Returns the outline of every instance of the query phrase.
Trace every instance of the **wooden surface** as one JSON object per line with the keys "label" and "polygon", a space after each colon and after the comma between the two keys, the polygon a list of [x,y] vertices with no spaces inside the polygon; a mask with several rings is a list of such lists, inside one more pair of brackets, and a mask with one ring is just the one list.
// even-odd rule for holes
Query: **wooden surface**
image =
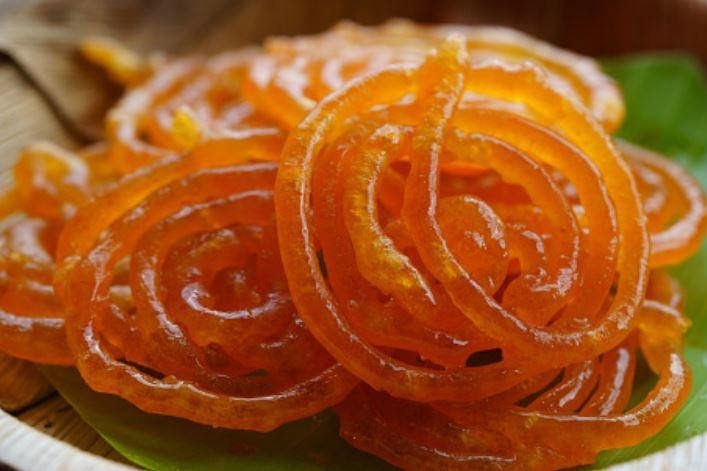
{"label": "wooden surface", "polygon": [[[116,95],[116,89],[76,58],[73,47],[76,41],[87,34],[110,34],[141,50],[161,49],[174,52],[213,51],[260,41],[264,35],[319,31],[343,16],[370,23],[396,14],[422,20],[499,22],[518,26],[554,41],[575,46],[585,52],[605,54],[648,47],[690,47],[698,54],[707,59],[707,3],[702,0],[670,1],[674,8],[665,11],[666,1],[642,2],[648,13],[634,14],[634,21],[627,23],[629,6],[637,2],[593,2],[583,16],[571,12],[562,1],[543,2],[548,8],[538,8],[525,1],[473,2],[429,1],[355,2],[339,0],[318,3],[316,11],[305,5],[311,2],[294,2],[282,0],[250,1],[205,0],[164,2],[129,0],[103,2],[54,0],[39,2],[0,2],[0,49],[5,55],[0,62],[0,186],[9,184],[9,169],[18,151],[29,143],[43,138],[71,147],[100,134],[100,116]],[[32,365],[0,354],[0,409],[0,450],[0,460],[17,469],[124,469],[125,460],[110,448],[51,388]],[[701,436],[654,456],[614,467],[623,471],[630,469],[668,470],[707,469],[707,438]],[[634,31],[649,28],[651,7],[657,12],[666,11],[672,23],[689,14],[696,19],[691,24],[706,26],[696,33],[693,27],[683,28],[672,35],[637,35]],[[612,14],[612,20],[587,21]],[[622,37],[610,44],[612,34]],[[607,13],[608,5],[617,6]]]}
{"label": "wooden surface", "polygon": [[31,365],[25,362],[13,358],[0,353],[0,408],[9,411],[18,411],[47,397],[52,393],[52,389],[37,370]]}
{"label": "wooden surface", "polygon": [[[5,414],[0,410],[0,462],[6,462],[21,469],[48,469],[43,462],[35,461],[34,455],[23,454],[15,448],[26,447],[26,453],[46,454],[53,443],[40,437],[53,437],[96,455],[105,456],[117,461],[125,461],[89,427],[67,403],[57,395],[32,364],[12,358],[0,352],[0,407],[12,415]],[[35,90],[7,59],[0,63],[0,121],[0,188],[10,182],[9,168],[20,149],[29,143],[41,139],[50,139],[63,145],[76,145]],[[50,449],[70,455],[74,453],[73,449],[60,447]],[[24,423],[26,427],[19,426],[13,417]],[[64,469],[73,469],[69,464],[77,463],[71,460]],[[41,435],[34,434],[32,430],[39,431]]]}

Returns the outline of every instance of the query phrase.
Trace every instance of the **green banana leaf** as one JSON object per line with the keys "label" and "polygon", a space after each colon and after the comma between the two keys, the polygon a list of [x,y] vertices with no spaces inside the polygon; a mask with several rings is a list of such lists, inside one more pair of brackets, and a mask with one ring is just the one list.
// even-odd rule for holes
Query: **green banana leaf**
{"label": "green banana leaf", "polygon": [[[174,418],[147,414],[119,398],[93,392],[83,382],[74,369],[43,366],[42,371],[57,389],[88,423],[125,457],[142,467],[159,470],[189,469],[194,470],[246,470],[389,469],[388,465],[347,445],[337,434],[337,418],[329,410],[315,417],[286,425],[268,434],[217,429]],[[707,187],[707,84],[699,64],[688,57],[679,55],[648,55],[606,60],[605,69],[623,86],[629,115],[618,135],[628,140],[662,152],[680,161]],[[707,245],[695,257],[673,270],[687,289],[687,312],[693,322],[687,341],[686,355],[693,369],[694,385],[689,401],[674,420],[659,434],[632,448],[603,452],[595,466],[601,467],[644,456],[707,431],[707,289]],[[650,379],[636,388],[639,394],[651,387]]]}
{"label": "green banana leaf", "polygon": [[381,460],[350,447],[338,434],[338,420],[332,411],[327,411],[314,417],[287,424],[270,433],[218,429],[177,418],[150,414],[144,412],[118,397],[94,392],[83,381],[75,369],[62,367],[40,367],[43,373],[80,415],[102,435],[107,442],[128,459],[144,468],[158,470],[260,470],[320,471],[325,469],[356,470],[370,469],[381,470],[393,469]]}
{"label": "green banana leaf", "polygon": [[[627,118],[618,135],[628,140],[671,156],[698,178],[703,187],[707,189],[707,82],[700,64],[688,56],[664,54],[607,60],[604,64],[606,71],[622,85],[626,101]],[[693,322],[687,336],[685,353],[693,372],[693,389],[689,400],[676,417],[661,433],[631,448],[603,452],[595,465],[605,466],[650,454],[707,431],[707,289],[707,244],[703,244],[701,250],[692,258],[671,270],[687,290],[686,312]]]}

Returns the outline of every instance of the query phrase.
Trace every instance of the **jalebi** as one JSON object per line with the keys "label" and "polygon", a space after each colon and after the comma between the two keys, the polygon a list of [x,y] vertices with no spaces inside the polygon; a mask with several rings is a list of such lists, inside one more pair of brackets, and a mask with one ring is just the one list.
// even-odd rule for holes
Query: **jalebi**
{"label": "jalebi", "polygon": [[[222,166],[229,162],[272,159],[275,137],[244,131],[242,136],[210,141],[187,155],[168,160],[124,179],[114,188],[85,205],[66,226],[59,241],[57,289],[70,313],[67,323],[68,340],[80,372],[94,390],[119,394],[147,411],[180,416],[211,425],[267,431],[291,420],[307,417],[341,401],[357,382],[319,346],[299,319],[291,303],[280,262],[275,231],[272,190],[277,167],[271,163]],[[100,217],[95,217],[97,208],[103,208]]]}
{"label": "jalebi", "polygon": [[[81,51],[128,89],[106,118],[106,141],[74,154],[46,143],[28,147],[15,166],[15,185],[0,198],[0,350],[35,362],[75,365],[91,389],[119,395],[146,411],[182,417],[213,426],[266,431],[334,406],[341,420],[341,435],[354,446],[406,469],[560,468],[593,462],[601,450],[633,445],[658,432],[677,412],[690,391],[690,370],[680,352],[687,327],[680,284],[660,268],[681,262],[698,250],[707,226],[704,194],[699,184],[675,162],[610,136],[622,123],[624,106],[620,91],[595,62],[505,28],[419,25],[397,20],[374,28],[345,23],[317,36],[268,39],[264,46],[202,58],[141,57],[108,40],[89,40]],[[659,381],[642,401],[628,409],[639,352]]]}

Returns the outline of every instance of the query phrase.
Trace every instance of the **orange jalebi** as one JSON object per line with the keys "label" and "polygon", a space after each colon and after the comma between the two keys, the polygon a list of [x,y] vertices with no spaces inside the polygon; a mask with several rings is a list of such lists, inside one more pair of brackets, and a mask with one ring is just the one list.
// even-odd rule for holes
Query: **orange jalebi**
{"label": "orange jalebi", "polygon": [[[550,370],[488,399],[470,404],[442,403],[423,405],[395,399],[383,393],[376,393],[366,387],[359,387],[337,410],[341,418],[342,435],[354,445],[407,469],[553,469],[593,462],[598,452],[605,449],[632,446],[663,428],[686,398],[690,382],[689,369],[680,355],[683,334],[688,324],[680,312],[680,297],[673,289],[675,282],[662,272],[656,272],[656,277],[651,279],[648,297],[637,320],[637,334],[631,334],[620,344],[597,358],[570,365],[561,370]],[[624,413],[630,397],[638,345],[650,367],[660,377],[656,387],[642,402]]]}
{"label": "orange jalebi", "polygon": [[[272,188],[277,166],[270,164],[223,166],[243,160],[271,160],[277,139],[254,132],[243,132],[241,136],[211,141],[180,158],[168,160],[124,179],[116,187],[85,205],[67,225],[59,241],[58,258],[62,263],[57,279],[57,289],[70,313],[66,329],[76,364],[89,385],[96,390],[119,394],[147,411],[180,416],[211,425],[267,431],[289,421],[311,415],[341,401],[357,381],[333,361],[305,329],[290,301],[278,254],[272,204]],[[128,274],[119,266],[129,264]]]}
{"label": "orange jalebi", "polygon": [[[75,154],[43,143],[29,148],[16,164],[15,184],[0,201],[4,221],[0,239],[0,349],[33,362],[75,364],[90,387],[124,397],[146,411],[183,417],[209,425],[265,431],[336,405],[343,437],[355,446],[409,469],[504,468],[559,468],[592,462],[600,450],[633,445],[661,429],[678,410],[689,392],[690,372],[680,353],[687,322],[679,284],[659,268],[682,261],[698,249],[706,228],[704,195],[698,183],[671,160],[610,137],[624,118],[620,91],[595,62],[501,27],[419,26],[398,20],[373,28],[345,23],[317,36],[269,39],[264,46],[205,58],[142,58],[109,41],[91,40],[82,52],[129,89],[106,119],[106,142]],[[639,350],[658,380],[653,392],[627,411]]]}
{"label": "orange jalebi", "polygon": [[5,218],[0,235],[0,349],[15,356],[37,362],[55,364],[72,364],[73,360],[66,344],[63,307],[54,295],[52,288],[55,267],[54,252],[63,223],[74,214],[77,207],[85,203],[95,187],[108,178],[101,146],[87,148],[79,154],[73,154],[49,143],[38,143],[27,148],[19,157],[14,169],[15,186],[2,196],[1,216]]}
{"label": "orange jalebi", "polygon": [[[459,400],[476,398],[505,389],[536,369],[563,365],[593,357],[617,345],[633,327],[633,317],[642,300],[647,272],[648,244],[640,205],[629,170],[602,130],[582,107],[552,89],[535,66],[469,65],[458,40],[421,66],[392,67],[367,77],[326,98],[290,135],[285,146],[276,188],[276,205],[283,260],[295,303],[313,333],[349,370],[375,387],[412,400]],[[405,363],[377,349],[351,327],[376,305],[376,293],[335,293],[340,285],[333,278],[354,269],[395,307],[406,309],[410,320],[447,333],[459,333],[457,341],[474,347],[475,337],[485,337],[508,351],[502,362],[487,368],[465,368],[454,365],[442,370]],[[489,204],[470,195],[440,196],[440,166],[445,150],[452,154],[445,158],[493,168],[495,161],[506,160],[495,169],[511,182],[527,185],[528,203],[504,209],[519,243],[501,233],[504,224]],[[383,171],[397,158],[408,162],[399,214],[388,214],[388,227],[379,221],[376,199]],[[533,120],[473,103],[457,107],[465,88],[488,96],[522,102],[535,115]],[[491,243],[529,261],[518,276],[502,287],[504,266],[475,254]],[[569,177],[582,201],[582,225],[548,175],[543,166],[552,166]],[[385,230],[399,221],[416,252],[408,256]],[[339,164],[345,176],[335,183],[336,173],[321,177],[331,191],[318,190],[318,170],[334,172]],[[374,123],[359,141],[360,126],[344,127],[364,112],[363,120]],[[330,280],[322,276],[313,236],[319,239]],[[452,218],[465,229],[445,235],[445,218]],[[354,257],[342,264],[331,257],[341,258],[346,238]],[[322,219],[335,220],[340,213],[343,220],[338,229],[317,225]],[[618,278],[610,308],[601,311],[617,272]],[[341,208],[327,207],[318,221],[316,204],[327,201]],[[534,273],[544,254],[547,262],[542,279]],[[521,254],[538,248],[545,238],[550,243],[534,257]],[[491,273],[486,289],[473,273]],[[400,98],[415,93],[416,102],[399,105]],[[535,237],[535,248],[522,241],[523,237]],[[506,154],[492,159],[497,146]],[[508,154],[523,163],[510,164]],[[466,228],[465,222],[482,219]],[[458,330],[464,324],[468,333]]]}
{"label": "orange jalebi", "polygon": [[545,67],[553,84],[565,93],[582,100],[609,131],[616,130],[624,117],[624,106],[619,90],[592,60],[551,46],[514,30],[498,27],[467,27],[456,25],[434,26],[421,26],[402,20],[395,20],[378,27],[364,27],[345,22],[318,36],[268,39],[265,45],[266,56],[259,59],[244,84],[244,93],[276,120],[289,128],[294,127],[317,102],[352,79],[395,64],[420,64],[429,51],[451,34],[461,35],[466,43],[471,60],[498,59],[512,63],[532,61]]}

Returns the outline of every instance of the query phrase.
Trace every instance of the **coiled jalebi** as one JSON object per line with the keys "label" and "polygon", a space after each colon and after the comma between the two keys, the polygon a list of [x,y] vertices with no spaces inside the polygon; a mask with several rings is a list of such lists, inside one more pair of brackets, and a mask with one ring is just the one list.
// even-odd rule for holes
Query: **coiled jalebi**
{"label": "coiled jalebi", "polygon": [[[357,381],[327,355],[303,326],[289,300],[275,239],[272,191],[276,168],[273,164],[221,166],[242,159],[271,160],[278,138],[250,131],[236,137],[212,141],[179,158],[167,160],[123,180],[115,188],[81,208],[62,233],[57,254],[61,264],[56,286],[69,312],[67,334],[78,368],[89,385],[97,390],[119,394],[147,411],[176,415],[212,425],[268,431],[287,421],[308,416],[341,401]],[[119,265],[129,256],[128,280],[121,280]],[[105,209],[97,218],[95,208]]]}
{"label": "coiled jalebi", "polygon": [[225,137],[235,131],[256,128],[273,129],[272,122],[267,119],[242,97],[242,83],[253,63],[260,55],[253,51],[225,53],[206,60],[197,58],[178,60],[166,64],[144,83],[130,91],[109,113],[106,120],[106,133],[110,144],[109,155],[116,168],[128,172],[160,159],[189,149],[200,141]]}
{"label": "coiled jalebi", "polygon": [[648,218],[648,227],[651,234],[651,246],[650,265],[655,267],[678,263],[687,258],[699,249],[707,223],[704,194],[699,184],[678,165],[654,153],[619,140],[619,148],[633,170]]}
{"label": "coiled jalebi", "polygon": [[551,46],[514,30],[498,27],[471,27],[455,25],[433,26],[420,26],[404,20],[394,20],[377,27],[365,27],[345,22],[320,35],[295,38],[276,38],[266,41],[265,48],[267,55],[260,58],[244,84],[244,93],[266,113],[288,128],[294,127],[317,102],[352,79],[394,64],[420,64],[431,49],[437,46],[450,34],[460,35],[466,43],[471,60],[492,58],[512,63],[532,61],[546,68],[554,86],[584,102],[609,132],[616,130],[624,117],[624,106],[619,90],[592,60]]}
{"label": "coiled jalebi", "polygon": [[[569,89],[589,103],[605,103],[591,107],[600,116],[611,116],[610,108],[619,113],[609,120],[619,122],[623,106],[617,90],[592,61],[540,43],[511,30],[482,28],[440,27],[423,28],[398,20],[377,28],[360,27],[352,24],[341,24],[328,33],[316,37],[270,40],[263,53],[253,50],[222,54],[206,60],[198,58],[179,60],[144,60],[111,41],[88,41],[81,50],[92,60],[106,67],[114,78],[130,86],[128,93],[109,114],[106,122],[107,138],[104,148],[89,149],[86,155],[101,154],[101,158],[90,158],[84,164],[82,154],[73,156],[55,147],[43,158],[23,158],[17,166],[17,190],[3,199],[3,214],[21,211],[49,220],[55,239],[65,219],[87,194],[86,178],[103,181],[189,149],[201,142],[226,136],[231,132],[254,128],[266,132],[275,131],[277,123],[294,125],[316,102],[351,79],[396,62],[420,62],[431,47],[440,42],[450,29],[462,31],[477,57],[493,56],[509,60],[533,59],[552,69],[556,81],[574,84]],[[52,305],[53,318],[28,320],[47,310],[38,306],[17,310],[14,306],[5,311],[3,324],[10,334],[1,342],[11,344],[12,332],[28,330],[28,324],[60,332],[63,324],[61,309]],[[43,362],[69,363],[68,357],[58,332],[53,353],[38,344],[30,348],[6,345],[5,349],[23,357]],[[310,97],[287,118],[285,104],[292,93],[292,77],[296,78]],[[308,64],[305,74],[293,72],[291,63],[295,57]],[[22,255],[22,251],[7,243],[5,260]],[[59,191],[42,189],[47,184],[56,185]],[[45,279],[43,289],[46,299],[49,288]],[[51,263],[47,267],[45,278],[50,279]],[[86,169],[93,161],[98,161],[96,168]],[[49,243],[47,255],[52,255],[53,244]],[[264,88],[254,83],[271,84]],[[35,192],[32,185],[40,185]]]}
{"label": "coiled jalebi", "polygon": [[[662,428],[688,396],[690,382],[689,369],[679,354],[685,324],[675,307],[644,300],[648,271],[649,242],[638,190],[628,167],[602,128],[581,104],[555,90],[543,72],[532,64],[473,63],[465,55],[464,41],[454,37],[420,65],[391,66],[356,81],[327,97],[291,132],[284,149],[275,194],[282,255],[294,302],[311,331],[340,362],[371,386],[408,401],[439,401],[441,413],[361,388],[341,406],[343,435],[355,445],[404,467],[436,469],[474,464],[480,467],[560,467],[589,462],[603,449],[634,444]],[[652,266],[678,261],[695,250],[704,230],[704,198],[697,185],[674,166],[623,143],[620,148],[634,167],[661,174],[657,186],[682,203],[651,210]],[[639,406],[622,414],[631,391],[636,337],[660,382]],[[494,347],[501,350],[491,363],[478,366],[474,358]],[[538,390],[542,392],[527,411],[513,404]],[[659,212],[677,211],[683,218],[665,229],[668,218]],[[523,104],[520,114],[494,99]],[[542,391],[559,371],[564,372],[560,382]],[[644,201],[651,199],[646,181],[641,180]],[[468,91],[489,99],[465,100]],[[671,326],[668,333],[659,333],[656,325]],[[470,352],[469,367],[459,363]],[[663,237],[676,245],[660,245]]]}
{"label": "coiled jalebi", "polygon": [[88,199],[94,188],[107,178],[101,147],[89,148],[79,154],[73,154],[49,143],[38,143],[27,148],[20,156],[14,168],[15,186],[3,195],[2,215],[5,219],[0,238],[0,349],[15,356],[37,362],[55,364],[73,364],[72,357],[66,345],[63,308],[54,295],[52,288],[55,267],[54,250],[64,222]]}
{"label": "coiled jalebi", "polygon": [[[632,320],[641,302],[647,276],[648,242],[635,186],[627,168],[610,141],[585,110],[552,89],[535,66],[468,65],[461,46],[455,40],[421,66],[393,67],[354,83],[326,99],[290,135],[283,154],[276,190],[278,223],[284,263],[296,305],[312,332],[347,368],[373,386],[412,400],[461,400],[496,392],[523,378],[522,370],[540,362],[545,369],[591,358],[617,345],[634,325]],[[467,316],[477,332],[459,340],[473,343],[474,335],[488,337],[508,351],[500,365],[487,369],[456,367],[440,370],[406,364],[379,350],[349,326],[375,301],[372,296],[361,303],[349,293],[339,297],[335,281],[329,287],[320,270],[313,235],[318,236],[328,272],[341,273],[358,268],[360,276],[409,312],[409,321],[443,328]],[[535,254],[536,264],[546,255],[546,280],[533,275],[538,268],[531,263],[501,292],[502,273],[486,291],[471,273],[503,270],[503,264],[484,262],[474,254],[491,243],[514,254],[529,248],[498,233],[499,218],[492,209],[493,201],[481,202],[472,195],[440,197],[440,165],[444,150],[461,152],[458,158],[482,167],[509,157],[489,158],[497,145],[521,164],[497,163],[502,176],[516,184],[525,175],[530,204],[509,209],[517,233],[555,244]],[[388,216],[401,221],[425,269],[419,268],[396,245],[379,220],[375,202],[381,173],[395,158],[409,160],[400,213]],[[339,179],[339,203],[344,225],[334,232],[317,227],[316,202],[338,200],[318,190],[315,175],[319,168],[334,169],[338,162],[348,167]],[[494,98],[518,100],[534,113],[535,122],[502,110],[472,104],[457,108],[465,88]],[[542,167],[553,166],[574,183],[583,207],[582,225],[588,236],[580,236],[580,222]],[[352,143],[344,123],[365,112],[372,115],[360,119],[375,120],[380,113],[386,114],[362,141]],[[344,250],[327,242],[330,238],[340,243],[348,237],[354,255],[347,264],[334,262]],[[464,229],[446,237],[442,215],[448,211]],[[601,312],[616,272],[619,276],[611,306]],[[417,103],[402,106],[396,103],[413,92]],[[539,221],[527,221],[534,205],[540,209]],[[334,220],[338,211],[330,206],[322,218]],[[532,231],[533,223],[550,232],[549,237]],[[586,326],[575,326],[579,312],[585,317]],[[464,227],[465,221],[479,218],[476,227]],[[545,308],[545,319],[537,319],[538,308]],[[401,123],[394,120],[406,117],[418,122]],[[532,163],[535,159],[535,181],[530,180]],[[327,139],[334,132],[343,142]],[[456,146],[445,144],[455,139],[463,141]],[[408,134],[399,126],[413,126]],[[553,326],[545,326],[560,312]]]}
{"label": "coiled jalebi", "polygon": [[[594,462],[597,452],[607,449],[630,446],[654,434],[664,426],[686,398],[690,383],[689,369],[679,353],[687,323],[679,312],[682,297],[674,291],[675,283],[661,271],[650,282],[649,295],[637,320],[637,335],[631,334],[619,345],[598,358],[571,365],[560,371],[551,370],[486,400],[468,404],[447,404],[422,405],[401,400],[360,387],[337,409],[341,418],[342,435],[355,445],[406,469],[554,469]],[[638,345],[650,367],[660,377],[656,387],[641,403],[624,413],[631,394]]]}
{"label": "coiled jalebi", "polygon": [[[144,60],[110,43],[87,43],[84,51],[130,89],[107,118],[107,142],[76,155],[44,145],[28,149],[16,167],[16,185],[0,202],[6,218],[0,251],[0,349],[38,362],[75,364],[92,389],[120,395],[147,411],[178,416],[211,425],[265,431],[337,404],[342,434],[353,445],[405,468],[556,468],[591,462],[600,450],[633,444],[657,432],[676,413],[689,391],[690,371],[680,354],[686,327],[679,285],[658,267],[682,261],[699,248],[705,229],[705,200],[700,186],[673,162],[609,136],[623,120],[623,103],[618,89],[594,62],[505,29],[449,26],[424,27],[397,21],[376,28],[344,24],[318,36],[268,39],[264,47],[204,58]],[[659,380],[653,391],[638,405],[626,411],[639,351]]]}

